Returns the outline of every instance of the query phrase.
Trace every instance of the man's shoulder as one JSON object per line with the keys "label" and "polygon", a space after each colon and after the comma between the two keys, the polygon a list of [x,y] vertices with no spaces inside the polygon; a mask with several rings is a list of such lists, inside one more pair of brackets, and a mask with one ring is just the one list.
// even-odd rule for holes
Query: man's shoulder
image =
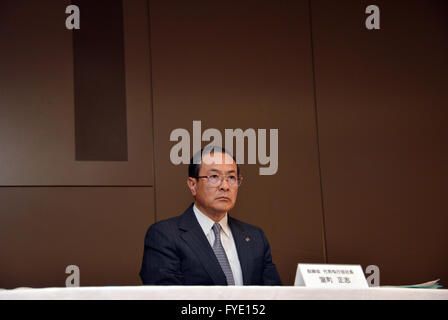
{"label": "man's shoulder", "polygon": [[229,222],[231,225],[247,232],[259,232],[263,233],[263,230],[259,227],[240,220],[233,217],[229,216]]}
{"label": "man's shoulder", "polygon": [[171,228],[178,225],[180,217],[181,216],[177,216],[173,217],[158,221],[154,223],[150,226],[150,228],[157,229],[164,229]]}
{"label": "man's shoulder", "polygon": [[163,231],[174,230],[178,228],[183,217],[190,211],[191,207],[190,207],[185,210],[185,212],[180,215],[161,220],[154,223],[150,226],[150,229]]}

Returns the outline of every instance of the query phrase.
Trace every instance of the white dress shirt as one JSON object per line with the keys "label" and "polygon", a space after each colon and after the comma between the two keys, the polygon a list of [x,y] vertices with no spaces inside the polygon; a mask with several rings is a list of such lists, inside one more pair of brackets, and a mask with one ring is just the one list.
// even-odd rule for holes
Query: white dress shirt
{"label": "white dress shirt", "polygon": [[[226,212],[225,216],[218,222],[222,226],[221,239],[222,244],[227,256],[232,272],[235,283],[235,285],[243,285],[243,279],[241,267],[237,252],[237,251],[230,227],[228,225],[228,216]],[[212,248],[215,240],[215,236],[212,228],[215,222],[203,213],[194,205],[193,210],[198,221]]]}

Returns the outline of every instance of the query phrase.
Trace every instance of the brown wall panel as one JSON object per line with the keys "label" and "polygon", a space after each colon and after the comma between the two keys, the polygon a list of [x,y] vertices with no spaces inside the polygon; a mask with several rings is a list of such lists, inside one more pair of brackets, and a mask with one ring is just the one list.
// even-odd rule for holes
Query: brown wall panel
{"label": "brown wall panel", "polygon": [[[73,33],[74,77],[75,103],[75,137],[76,161],[128,161],[127,142],[126,100],[125,91],[124,40],[123,5],[122,0],[72,0],[72,3],[82,9],[82,28]],[[108,14],[104,13],[106,7]]]}
{"label": "brown wall panel", "polygon": [[[124,30],[128,155],[128,161],[121,162],[111,161],[75,161],[75,126],[73,52],[72,36],[73,32],[66,29],[65,20],[68,16],[64,11],[71,1],[59,1],[45,0],[37,2],[31,0],[1,1],[0,38],[2,39],[0,85],[0,138],[1,154],[0,161],[0,186],[37,185],[153,185],[152,148],[151,88],[150,77],[147,1],[127,1],[123,8],[124,16]],[[103,14],[107,16],[107,7]]]}
{"label": "brown wall panel", "polygon": [[143,251],[143,241],[147,227],[154,222],[153,188],[115,187],[42,187],[16,188],[2,187],[0,193],[0,288],[31,287],[64,287],[66,278],[65,269],[68,265],[77,265],[80,269],[80,286],[117,285],[141,285],[139,273]]}
{"label": "brown wall panel", "polygon": [[329,263],[377,264],[381,271],[381,284],[400,284],[417,283],[439,278],[446,282],[448,275],[448,261],[445,253],[448,247],[446,206],[447,154],[446,144],[448,133],[446,125],[448,92],[446,78],[448,67],[446,1],[375,1],[380,8],[381,30],[368,31],[364,25],[366,7],[371,3],[367,1],[312,1],[312,18],[315,58],[317,99],[324,202]]}
{"label": "brown wall panel", "polygon": [[258,165],[243,164],[242,170],[245,180],[240,190],[236,207],[230,214],[239,219],[263,227],[273,249],[273,256],[285,284],[292,284],[298,262],[323,262],[322,219],[313,97],[308,1],[294,1],[278,3],[270,1],[231,1],[221,2],[199,1],[150,1],[151,42],[154,103],[157,221],[181,214],[193,200],[186,187],[187,165],[173,165],[170,160],[170,148],[176,144],[170,141],[170,133],[177,128],[188,129],[191,139],[193,120],[202,120],[202,131],[208,128],[216,128],[224,135],[224,129],[250,128],[279,129],[279,168],[277,174],[270,176],[259,176]]}

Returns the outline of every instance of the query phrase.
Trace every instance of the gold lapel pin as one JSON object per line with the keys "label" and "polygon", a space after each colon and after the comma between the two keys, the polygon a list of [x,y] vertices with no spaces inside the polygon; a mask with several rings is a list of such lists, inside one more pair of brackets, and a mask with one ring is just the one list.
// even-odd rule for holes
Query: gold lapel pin
{"label": "gold lapel pin", "polygon": [[250,240],[249,236],[248,238],[247,236],[245,239],[246,242],[249,242]]}

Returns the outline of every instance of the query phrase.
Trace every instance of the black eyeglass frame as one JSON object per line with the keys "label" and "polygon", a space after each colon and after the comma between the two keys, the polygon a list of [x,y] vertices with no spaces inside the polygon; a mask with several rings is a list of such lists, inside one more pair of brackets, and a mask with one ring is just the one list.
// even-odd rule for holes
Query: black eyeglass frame
{"label": "black eyeglass frame", "polygon": [[234,176],[237,178],[236,183],[237,184],[231,185],[228,179],[233,175],[222,176],[215,174],[207,176],[197,176],[196,178],[198,179],[203,178],[207,178],[210,185],[214,185],[210,182],[210,178],[214,176],[220,177],[220,183],[214,187],[219,187],[225,179],[229,185],[229,186],[233,187],[237,186],[240,187],[242,183],[243,179],[244,178],[240,175],[241,176]]}

